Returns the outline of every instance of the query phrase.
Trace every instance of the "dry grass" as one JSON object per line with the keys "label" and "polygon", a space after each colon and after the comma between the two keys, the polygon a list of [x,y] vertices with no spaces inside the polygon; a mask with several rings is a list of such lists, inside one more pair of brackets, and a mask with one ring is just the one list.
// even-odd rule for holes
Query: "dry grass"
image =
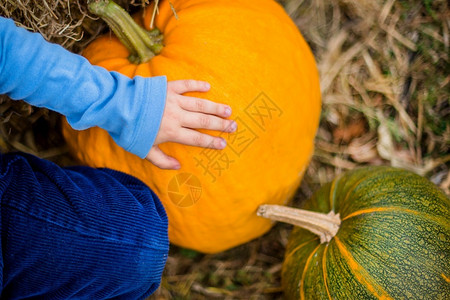
{"label": "dry grass", "polygon": [[[450,143],[450,84],[449,43],[450,14],[447,0],[402,1],[398,0],[280,0],[312,47],[319,66],[323,99],[323,110],[320,128],[317,136],[315,154],[294,203],[300,203],[322,184],[344,171],[362,165],[391,165],[409,169],[430,179],[450,195],[449,147]],[[172,246],[161,288],[150,299],[281,299],[280,272],[284,249],[290,230],[289,226],[279,224],[265,236],[247,244],[217,255],[206,255]],[[85,13],[85,3],[81,1],[59,1],[43,0],[48,4],[29,10],[36,1],[15,1],[7,0],[5,4],[0,4],[0,14],[13,17],[27,27],[41,32],[49,39],[77,52],[103,29],[103,25]],[[57,127],[57,116],[45,110],[31,108],[26,104],[2,98],[0,102],[1,151],[23,150],[64,163],[65,148]],[[39,11],[52,5],[56,5],[52,13]],[[64,14],[70,2],[71,14]],[[146,1],[134,1],[140,5]]]}
{"label": "dry grass", "polygon": [[411,170],[431,179],[449,194],[449,171],[450,115],[449,96],[450,92],[449,59],[449,13],[447,1],[352,1],[348,0],[321,1],[293,1],[285,1],[287,11],[291,14],[314,50],[321,75],[321,85],[324,104],[321,125],[316,142],[316,156],[308,172],[311,182],[321,184],[332,179],[336,174],[363,164],[386,164]]}

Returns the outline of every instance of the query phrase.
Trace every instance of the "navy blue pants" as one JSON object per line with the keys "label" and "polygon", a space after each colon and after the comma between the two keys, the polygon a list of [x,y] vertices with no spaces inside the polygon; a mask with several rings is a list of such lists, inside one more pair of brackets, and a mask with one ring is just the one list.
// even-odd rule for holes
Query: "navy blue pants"
{"label": "navy blue pants", "polygon": [[158,198],[145,184],[131,176],[108,169],[96,169],[85,167],[62,168],[48,161],[30,155],[17,153],[0,155],[1,243],[0,280],[1,299],[142,299],[148,296],[159,286],[169,247],[166,213]]}

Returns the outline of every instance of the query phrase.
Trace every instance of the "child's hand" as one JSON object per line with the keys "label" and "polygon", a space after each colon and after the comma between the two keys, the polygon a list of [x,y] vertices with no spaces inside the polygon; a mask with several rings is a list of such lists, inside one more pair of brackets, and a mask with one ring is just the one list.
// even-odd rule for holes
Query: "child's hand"
{"label": "child's hand", "polygon": [[154,143],[146,158],[155,165],[164,169],[180,169],[180,164],[176,159],[163,153],[157,145],[166,142],[176,142],[187,145],[218,149],[222,149],[226,146],[226,142],[223,138],[215,137],[201,133],[194,129],[205,129],[216,130],[226,132],[234,132],[238,126],[235,121],[224,119],[231,115],[231,108],[227,105],[215,103],[211,101],[198,98],[183,96],[182,94],[188,92],[207,92],[210,88],[208,83],[202,81],[188,80],[179,80],[177,81],[168,82],[167,93],[165,108],[161,122],[160,128]]}

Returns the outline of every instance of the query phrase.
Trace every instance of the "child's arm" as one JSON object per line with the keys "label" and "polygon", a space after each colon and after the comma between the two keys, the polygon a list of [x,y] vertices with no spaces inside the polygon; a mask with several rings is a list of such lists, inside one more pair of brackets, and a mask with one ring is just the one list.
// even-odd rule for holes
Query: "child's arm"
{"label": "child's arm", "polygon": [[[143,158],[147,158],[156,165],[163,168],[176,168],[179,162],[162,153],[156,145],[160,143],[170,141],[205,147],[224,148],[220,144],[222,139],[203,134],[197,131],[184,128],[202,128],[216,130],[226,130],[233,127],[231,119],[220,123],[220,118],[210,115],[215,114],[223,118],[228,117],[224,105],[205,100],[180,96],[186,91],[208,91],[205,83],[194,81],[176,81],[168,84],[164,76],[145,78],[138,76],[132,79],[115,72],[109,72],[103,68],[91,65],[84,57],[72,53],[57,45],[46,42],[40,34],[28,32],[24,29],[16,27],[13,21],[0,17],[0,94],[7,94],[14,99],[23,99],[33,105],[50,109],[65,115],[73,128],[80,130],[95,126],[106,129],[119,146]],[[197,106],[208,108],[205,112],[191,106],[196,101],[202,101],[203,105]],[[208,118],[207,127],[201,126],[201,118]],[[185,120],[186,124],[182,124],[179,120]],[[199,113],[208,114],[198,117]]]}

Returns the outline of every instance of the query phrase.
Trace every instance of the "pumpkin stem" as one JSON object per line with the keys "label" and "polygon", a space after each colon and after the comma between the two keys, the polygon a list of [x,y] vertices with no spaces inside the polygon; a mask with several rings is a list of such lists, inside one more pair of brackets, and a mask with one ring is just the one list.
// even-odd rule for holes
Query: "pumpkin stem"
{"label": "pumpkin stem", "polygon": [[278,205],[260,205],[256,214],[259,216],[270,219],[274,221],[279,221],[291,224],[305,229],[319,236],[321,243],[330,242],[332,238],[336,235],[339,229],[341,222],[339,215],[331,211],[327,214],[315,212],[294,208]]}
{"label": "pumpkin stem", "polygon": [[157,28],[148,31],[138,25],[128,13],[121,7],[111,0],[91,0],[87,2],[89,10],[94,14],[102,18],[109,26],[125,47],[129,50],[130,54],[129,60],[133,63],[137,64],[146,62],[159,53],[160,53],[163,47],[162,42],[162,36]]}

